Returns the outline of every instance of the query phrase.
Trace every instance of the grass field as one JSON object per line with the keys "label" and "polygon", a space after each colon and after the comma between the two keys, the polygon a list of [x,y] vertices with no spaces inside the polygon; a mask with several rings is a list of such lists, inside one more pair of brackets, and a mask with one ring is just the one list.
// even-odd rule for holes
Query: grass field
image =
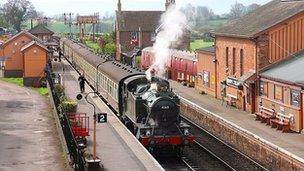
{"label": "grass field", "polygon": [[23,86],[23,78],[0,78],[0,80],[14,84],[19,86]]}
{"label": "grass field", "polygon": [[191,42],[190,46],[192,51],[194,51],[201,48],[208,47],[212,46],[214,43],[215,42],[204,42],[204,40],[196,40],[193,42]]}
{"label": "grass field", "polygon": [[[16,85],[24,87],[22,86],[24,86],[23,83],[23,78],[0,78],[0,80],[11,83]],[[30,88],[36,91],[41,95],[43,96],[47,96],[48,94],[48,89],[44,87],[37,88],[31,87]]]}

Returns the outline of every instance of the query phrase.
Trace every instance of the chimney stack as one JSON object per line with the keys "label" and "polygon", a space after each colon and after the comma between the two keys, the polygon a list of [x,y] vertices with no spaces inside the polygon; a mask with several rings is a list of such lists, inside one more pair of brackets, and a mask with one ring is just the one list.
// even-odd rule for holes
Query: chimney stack
{"label": "chimney stack", "polygon": [[118,0],[117,9],[120,13],[121,12],[121,8],[122,4],[121,6],[121,0]]}

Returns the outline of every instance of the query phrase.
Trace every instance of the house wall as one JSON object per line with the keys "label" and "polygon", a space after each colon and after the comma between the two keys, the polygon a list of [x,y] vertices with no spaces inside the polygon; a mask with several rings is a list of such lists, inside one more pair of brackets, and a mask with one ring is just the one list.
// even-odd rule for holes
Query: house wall
{"label": "house wall", "polygon": [[[121,45],[122,52],[126,52],[130,51],[134,49],[134,47],[138,46],[139,45],[134,45],[130,44],[130,43],[132,39],[132,31],[119,31],[118,41]],[[152,32],[148,31],[143,31],[142,34],[142,45],[143,49],[145,47],[152,46],[154,42],[153,40],[152,42],[151,36]],[[137,40],[139,40],[139,36],[138,35]]]}
{"label": "house wall", "polygon": [[[200,51],[198,51],[197,54],[198,58],[197,67],[197,71],[198,75],[197,76],[195,88],[200,92],[202,92],[215,96],[216,83],[216,79],[215,62],[213,62],[215,58],[215,54],[213,53],[208,53]],[[209,74],[208,77],[208,82],[205,82],[204,79],[204,73]]]}
{"label": "house wall", "polygon": [[[24,77],[40,77],[44,75],[44,71],[47,61],[47,52],[43,49],[40,47],[36,45],[32,45],[34,46],[30,47],[24,51]],[[33,67],[34,66],[36,67]]]}
{"label": "house wall", "polygon": [[33,40],[28,36],[25,34],[21,34],[21,35],[17,37],[11,41],[6,44],[6,45],[2,47],[3,52],[3,56],[9,57],[8,58],[5,65],[5,71],[4,73],[5,77],[22,77],[23,75],[23,68],[24,70],[23,61],[23,57],[21,51],[20,51],[23,46],[29,43],[29,42]]}
{"label": "house wall", "polygon": [[[217,83],[218,85],[228,77],[233,77],[237,79],[241,78],[240,59],[240,50],[243,49],[243,75],[251,70],[254,71],[256,70],[255,65],[256,67],[256,46],[255,42],[252,41],[247,39],[236,38],[224,37],[216,36],[216,58],[218,62],[217,64],[218,66],[218,79]],[[228,46],[228,66],[226,66],[226,49]],[[220,86],[218,86],[217,91],[217,96],[221,98],[220,90]],[[233,48],[235,48],[235,58],[233,58]],[[233,63],[235,63],[235,73],[233,73]]]}
{"label": "house wall", "polygon": [[269,46],[269,58],[271,62],[275,62],[285,58],[289,56],[291,54],[303,49],[304,47],[304,13],[297,15],[287,20],[268,30]]}

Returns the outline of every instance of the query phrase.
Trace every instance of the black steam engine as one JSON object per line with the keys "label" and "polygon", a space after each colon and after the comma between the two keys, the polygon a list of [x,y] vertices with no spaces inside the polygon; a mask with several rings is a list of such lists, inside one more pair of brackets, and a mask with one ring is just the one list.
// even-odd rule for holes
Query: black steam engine
{"label": "black steam engine", "polygon": [[155,147],[168,146],[168,145],[176,147],[184,146],[193,143],[193,136],[189,132],[189,125],[181,121],[180,114],[180,107],[179,105],[180,101],[178,97],[170,88],[169,82],[165,80],[153,77],[149,83],[144,75],[138,75],[125,80],[124,83],[123,97],[124,101],[123,106],[123,120],[130,130],[134,130],[134,133],[144,146]]}

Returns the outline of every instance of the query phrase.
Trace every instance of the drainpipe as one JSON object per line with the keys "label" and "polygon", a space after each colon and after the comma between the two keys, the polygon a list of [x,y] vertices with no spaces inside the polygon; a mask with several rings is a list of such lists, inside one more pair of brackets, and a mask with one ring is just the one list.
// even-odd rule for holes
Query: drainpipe
{"label": "drainpipe", "polygon": [[214,58],[215,72],[214,74],[215,78],[215,98],[218,98],[218,94],[217,96],[218,90],[217,91],[218,87],[218,75],[217,68],[218,62],[216,52],[216,36],[210,33],[210,38],[211,36],[214,40],[214,52],[215,60]]}
{"label": "drainpipe", "polygon": [[255,95],[254,104],[255,102],[254,107],[254,111],[251,112],[255,112],[258,107],[257,103],[258,91],[257,91],[259,87],[258,85],[259,81],[258,82],[259,77],[259,73],[258,60],[258,42],[257,38],[249,38],[254,42],[255,42],[256,47],[255,50],[255,68],[256,72],[255,73],[256,77],[255,84],[255,89],[254,91]]}

